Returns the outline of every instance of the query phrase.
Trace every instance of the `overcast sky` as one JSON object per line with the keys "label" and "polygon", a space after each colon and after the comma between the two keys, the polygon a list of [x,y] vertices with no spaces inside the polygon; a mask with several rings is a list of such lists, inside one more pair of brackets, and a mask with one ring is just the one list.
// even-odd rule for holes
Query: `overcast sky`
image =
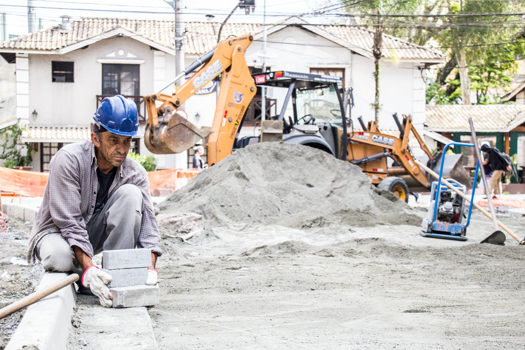
{"label": "overcast sky", "polygon": [[[36,11],[36,17],[42,21],[42,26],[46,28],[59,22],[61,15],[70,15],[74,19],[82,16],[87,17],[116,17],[170,19],[174,17],[172,7],[162,0],[88,0],[84,1],[66,0],[31,0]],[[284,19],[290,16],[311,13],[317,10],[328,9],[341,12],[339,0],[266,0],[266,6],[267,22],[273,22]],[[213,15],[215,21],[222,21],[225,17],[237,4],[238,0],[183,0],[183,20],[206,20],[206,15]],[[7,32],[11,34],[24,34],[27,30],[27,8],[28,0],[0,0],[0,12],[6,14]],[[237,9],[229,21],[244,22],[263,22],[264,0],[255,0],[255,11],[247,16],[243,10]],[[315,17],[315,20],[320,20],[320,17]]]}

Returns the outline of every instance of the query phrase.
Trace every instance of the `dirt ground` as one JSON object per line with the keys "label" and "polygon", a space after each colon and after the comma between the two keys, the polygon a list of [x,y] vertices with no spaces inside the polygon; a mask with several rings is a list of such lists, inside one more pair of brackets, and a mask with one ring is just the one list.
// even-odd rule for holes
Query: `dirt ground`
{"label": "dirt ground", "polygon": [[[149,309],[159,349],[425,349],[517,349],[525,347],[525,326],[522,321],[525,313],[525,275],[523,271],[525,248],[508,236],[505,247],[478,243],[494,230],[490,221],[475,210],[467,232],[468,242],[421,238],[419,225],[427,210],[423,202],[410,207],[387,194],[376,192],[353,166],[312,151],[291,148],[279,149],[250,148],[237,152],[217,165],[203,172],[158,207],[164,253],[158,263],[161,292],[161,304]],[[24,258],[27,235],[22,226],[19,231],[3,234],[0,244],[1,276],[18,274],[16,278],[0,278],[2,290],[0,301],[4,304],[29,292],[35,269],[9,262],[12,257]],[[520,237],[524,236],[525,216],[516,215],[499,218]],[[13,320],[5,319],[0,325],[4,340],[9,337],[12,325],[20,316],[15,314]],[[306,169],[296,162],[304,158],[311,165]],[[90,349],[83,339],[75,348]],[[74,332],[82,338],[81,324]]]}
{"label": "dirt ground", "polygon": [[[282,348],[305,349],[466,349],[523,348],[525,344],[523,317],[525,313],[525,275],[522,270],[525,248],[510,239],[506,246],[480,245],[480,241],[494,230],[491,222],[476,211],[467,233],[469,241],[463,242],[420,237],[420,224],[428,209],[424,207],[411,208],[386,194],[377,194],[357,168],[313,150],[288,146],[278,149],[269,144],[234,154],[217,166],[202,173],[188,185],[160,205],[159,221],[163,231],[163,244],[166,254],[160,261],[161,304],[149,310],[160,348],[206,349],[277,349]],[[505,222],[523,237],[524,217],[507,217]]]}
{"label": "dirt ground", "polygon": [[[27,246],[31,224],[27,222],[23,222],[15,218],[10,218],[8,224],[8,230],[5,232],[0,232],[0,309],[33,292],[34,289],[40,280],[42,272],[41,266],[29,266],[26,261]],[[0,319],[0,349],[4,349],[23,316],[24,310],[22,310]]]}
{"label": "dirt ground", "polygon": [[[159,348],[206,349],[237,349],[244,348],[267,349],[291,348],[298,349],[516,349],[525,347],[523,316],[525,312],[525,276],[523,272],[524,248],[509,240],[506,246],[482,245],[477,242],[491,232],[490,222],[476,212],[466,242],[448,241],[420,237],[418,227],[385,225],[336,231],[332,240],[313,232],[292,230],[279,227],[261,228],[257,230],[214,230],[220,242],[165,244],[171,248],[160,262],[161,290],[161,304],[150,311]],[[524,218],[512,219],[511,229],[523,230]],[[248,244],[252,237],[256,244]]]}

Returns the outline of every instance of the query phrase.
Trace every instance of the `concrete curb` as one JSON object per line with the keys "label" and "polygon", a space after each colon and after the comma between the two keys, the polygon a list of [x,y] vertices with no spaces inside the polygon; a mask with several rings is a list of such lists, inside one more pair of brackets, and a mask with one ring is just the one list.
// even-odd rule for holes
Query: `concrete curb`
{"label": "concrete curb", "polygon": [[[7,345],[6,350],[31,349],[47,350],[58,349],[65,349],[71,328],[71,320],[76,296],[73,285],[71,285],[61,289],[54,293],[29,306],[20,324]],[[52,273],[46,272],[43,277],[36,291],[41,290],[47,286],[65,278],[68,275],[64,273]]]}
{"label": "concrete curb", "polygon": [[104,308],[97,304],[93,305],[87,305],[80,302],[77,314],[81,322],[76,338],[76,343],[72,344],[73,348],[77,347],[81,348],[103,350],[119,350],[142,349],[154,350],[158,349],[151,320],[146,307],[118,308]]}
{"label": "concrete curb", "polygon": [[8,203],[2,202],[2,211],[9,217],[15,217],[21,220],[30,222],[34,224],[38,210],[39,209],[35,209],[36,203]]}

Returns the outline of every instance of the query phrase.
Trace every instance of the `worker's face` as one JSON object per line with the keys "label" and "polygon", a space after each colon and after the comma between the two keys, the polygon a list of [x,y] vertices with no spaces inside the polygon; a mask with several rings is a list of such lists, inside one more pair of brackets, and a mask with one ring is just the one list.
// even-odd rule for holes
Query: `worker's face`
{"label": "worker's face", "polygon": [[124,161],[130,149],[132,137],[118,135],[107,131],[99,134],[91,133],[92,141],[96,148],[97,164],[102,172],[109,172],[115,167],[120,166]]}

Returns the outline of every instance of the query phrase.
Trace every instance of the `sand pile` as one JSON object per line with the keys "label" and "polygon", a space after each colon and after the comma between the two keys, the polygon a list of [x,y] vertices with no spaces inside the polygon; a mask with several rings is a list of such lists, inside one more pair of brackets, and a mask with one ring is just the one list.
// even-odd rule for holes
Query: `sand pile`
{"label": "sand pile", "polygon": [[369,226],[379,224],[410,224],[419,225],[421,221],[403,202],[392,196],[379,194],[358,167],[346,162],[338,160],[326,153],[312,148],[298,145],[274,143],[260,143],[237,151],[216,165],[202,172],[183,188],[176,192],[159,206],[161,218],[175,217],[190,212],[202,215],[206,226],[229,226],[241,223],[256,224],[273,224],[296,228],[304,229],[334,225]]}

